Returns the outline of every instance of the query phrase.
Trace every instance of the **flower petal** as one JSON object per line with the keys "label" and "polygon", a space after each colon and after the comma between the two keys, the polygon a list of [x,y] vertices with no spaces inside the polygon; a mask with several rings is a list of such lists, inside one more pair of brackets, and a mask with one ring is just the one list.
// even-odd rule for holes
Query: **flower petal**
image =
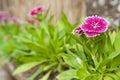
{"label": "flower petal", "polygon": [[32,9],[29,13],[29,16],[35,16],[37,13],[36,9]]}
{"label": "flower petal", "polygon": [[39,6],[33,9],[29,12],[29,16],[34,16],[44,11],[44,6]]}
{"label": "flower petal", "polygon": [[85,32],[85,35],[88,37],[95,37],[99,35],[99,33],[95,32]]}
{"label": "flower petal", "polygon": [[83,31],[82,32],[81,27],[77,27],[74,31],[73,29],[73,34],[77,34],[82,35]]}
{"label": "flower petal", "polygon": [[38,6],[36,9],[38,14],[39,13],[40,13],[44,11],[44,6]]}

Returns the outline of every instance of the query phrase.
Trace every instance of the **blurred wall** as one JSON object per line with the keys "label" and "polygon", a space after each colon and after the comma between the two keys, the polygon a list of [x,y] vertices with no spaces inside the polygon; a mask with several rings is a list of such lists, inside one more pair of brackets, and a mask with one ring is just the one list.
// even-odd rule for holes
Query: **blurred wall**
{"label": "blurred wall", "polygon": [[110,17],[109,18],[110,23],[114,23],[118,25],[119,27],[120,25],[120,0],[86,0],[87,8],[87,13],[88,17],[90,15],[97,15],[106,17]]}
{"label": "blurred wall", "polygon": [[13,15],[18,17],[22,19],[25,19],[27,17],[29,10],[30,10],[35,7],[39,5],[45,5],[46,8],[50,7],[49,6],[51,7],[50,12],[50,14],[48,15],[54,14],[55,16],[55,22],[60,16],[62,11],[63,11],[67,14],[67,18],[68,17],[70,22],[75,23],[73,22],[79,21],[79,20],[81,17],[86,15],[86,11],[85,0],[0,0],[0,10],[3,10],[7,11]]}

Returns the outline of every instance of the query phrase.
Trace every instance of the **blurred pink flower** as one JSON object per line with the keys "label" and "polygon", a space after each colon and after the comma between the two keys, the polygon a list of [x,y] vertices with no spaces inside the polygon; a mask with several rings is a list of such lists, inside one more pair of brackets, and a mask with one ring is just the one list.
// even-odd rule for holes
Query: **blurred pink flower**
{"label": "blurred pink flower", "polygon": [[82,32],[81,27],[77,27],[74,31],[73,29],[73,34],[77,34],[82,35],[83,31]]}
{"label": "blurred pink flower", "polygon": [[39,13],[43,12],[45,8],[43,7],[45,6],[38,6],[37,8],[36,6],[37,13]]}
{"label": "blurred pink flower", "polygon": [[43,12],[44,10],[44,6],[39,6],[33,9],[29,12],[29,16],[36,16],[38,14]]}
{"label": "blurred pink flower", "polygon": [[30,18],[26,20],[28,21],[27,22],[31,24],[34,24],[35,23],[35,19]]}
{"label": "blurred pink flower", "polygon": [[16,24],[20,24],[21,22],[18,18],[14,17],[13,18],[12,16],[11,21]]}
{"label": "blurred pink flower", "polygon": [[35,16],[37,14],[37,10],[36,9],[32,9],[29,13],[29,16]]}
{"label": "blurred pink flower", "polygon": [[5,35],[7,36],[4,36],[3,40],[6,41],[10,40],[10,35]]}
{"label": "blurred pink flower", "polygon": [[9,19],[10,15],[8,13],[0,11],[0,19],[1,21],[5,21]]}

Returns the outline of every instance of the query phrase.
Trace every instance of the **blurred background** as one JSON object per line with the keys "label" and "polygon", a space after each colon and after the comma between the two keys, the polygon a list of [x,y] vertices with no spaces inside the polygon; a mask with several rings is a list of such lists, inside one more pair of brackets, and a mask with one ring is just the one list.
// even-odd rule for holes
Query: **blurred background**
{"label": "blurred background", "polygon": [[109,17],[111,22],[113,23],[113,22],[118,25],[120,25],[120,0],[28,0],[30,1],[26,0],[0,0],[0,11],[4,11],[9,13],[13,16],[17,17],[21,19],[26,19],[28,16],[29,9],[30,10],[34,7],[40,5],[44,5],[46,9],[49,7],[50,7],[50,11],[49,15],[55,15],[55,20],[53,21],[57,22],[56,21],[60,16],[62,11],[64,11],[67,15],[68,18],[71,23],[73,23],[80,20],[80,18],[84,16],[97,15],[107,17]]}
{"label": "blurred background", "polygon": [[[120,0],[0,0],[0,11],[3,11],[8,13],[12,16],[14,16],[22,20],[26,20],[29,16],[28,17],[28,12],[33,8],[39,5],[44,5],[46,9],[49,7],[50,7],[50,11],[48,15],[55,15],[54,23],[55,22],[56,22],[58,18],[60,18],[62,10],[63,11],[67,14],[67,16],[68,18],[71,23],[73,23],[77,21],[78,23],[80,19],[85,16],[96,15],[102,16],[104,17],[108,17],[110,22],[111,23],[113,24],[114,23],[118,25],[119,27],[120,25]],[[10,78],[10,77],[8,73],[6,73],[4,69],[0,67],[1,68],[0,73],[0,80],[13,80],[11,79]],[[1,67],[2,66],[2,62],[0,62]],[[6,77],[7,76],[9,77]]]}

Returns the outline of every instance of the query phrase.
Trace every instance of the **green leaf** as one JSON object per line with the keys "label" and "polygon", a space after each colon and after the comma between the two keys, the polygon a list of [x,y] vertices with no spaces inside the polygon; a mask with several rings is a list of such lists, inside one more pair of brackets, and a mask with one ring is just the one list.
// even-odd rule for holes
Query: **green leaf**
{"label": "green leaf", "polygon": [[85,55],[84,52],[83,48],[80,44],[76,44],[76,49],[77,53],[83,61],[86,61],[87,60]]}
{"label": "green leaf", "polygon": [[68,26],[71,27],[71,25],[68,20],[67,17],[63,11],[62,14],[62,20],[66,26],[67,28]]}
{"label": "green leaf", "polygon": [[65,71],[59,74],[57,77],[58,80],[72,80],[74,78],[78,79],[77,75],[77,71],[72,69]]}
{"label": "green leaf", "polygon": [[72,31],[74,28],[70,23],[68,19],[67,18],[67,17],[63,11],[62,13],[62,19],[61,19],[64,25],[65,25],[65,29],[67,33],[73,32]]}
{"label": "green leaf", "polygon": [[120,55],[120,51],[119,50],[114,52],[113,52],[101,62],[100,63],[98,67],[99,68],[103,67],[109,63],[111,62],[111,60]]}
{"label": "green leaf", "polygon": [[94,73],[95,74],[91,74],[84,79],[86,80],[103,80],[103,75],[102,74]]}
{"label": "green leaf", "polygon": [[118,56],[113,59],[112,59],[111,63],[111,67],[114,68],[120,65],[120,55]]}
{"label": "green leaf", "polygon": [[39,80],[48,80],[48,79],[50,75],[51,71],[50,71],[46,73],[47,74],[43,76],[42,79]]}
{"label": "green leaf", "polygon": [[46,71],[50,69],[56,65],[57,65],[57,62],[53,63],[52,63],[46,66],[45,66],[43,70]]}
{"label": "green leaf", "polygon": [[112,59],[120,55],[120,50],[117,50],[113,52],[108,56],[108,59]]}
{"label": "green leaf", "polygon": [[83,79],[85,79],[88,75],[89,77],[89,73],[85,67],[81,67],[83,68],[80,68],[77,72],[78,77],[82,80]]}
{"label": "green leaf", "polygon": [[77,60],[77,58],[80,58],[78,56],[74,54],[69,51],[67,52],[70,54],[65,54],[64,53],[63,58],[65,62],[66,63],[70,66],[76,68],[82,67],[81,66],[81,58],[80,60],[80,64]]}
{"label": "green leaf", "polygon": [[114,23],[114,28],[117,33],[119,32],[119,27],[115,24]]}
{"label": "green leaf", "polygon": [[[31,78],[30,76],[28,80],[34,80],[34,78],[35,78],[41,73],[46,71],[47,73],[49,69],[50,70],[58,63],[53,63],[49,65],[46,65],[42,64],[38,70],[37,68],[37,70],[32,76],[31,74]],[[44,80],[48,80],[46,78],[50,76],[46,76],[49,74],[46,74],[45,77],[44,75],[42,79]],[[40,80],[41,80],[41,79],[40,78]]]}
{"label": "green leaf", "polygon": [[57,27],[59,27],[60,31],[62,31],[66,28],[65,27],[64,23],[60,20],[58,20]]}
{"label": "green leaf", "polygon": [[74,25],[73,23],[73,28],[75,28],[79,26],[78,22],[77,24],[76,22]]}
{"label": "green leaf", "polygon": [[49,61],[47,58],[39,56],[27,55],[22,56],[24,57],[19,57],[16,59],[20,62],[26,63],[33,62],[38,62],[45,61]]}
{"label": "green leaf", "polygon": [[104,50],[105,49],[104,51],[108,52],[106,51],[112,52],[113,51],[113,47],[112,43],[110,39],[109,32],[108,35],[106,33],[107,37],[106,35],[105,46]]}
{"label": "green leaf", "polygon": [[120,69],[118,69],[120,68],[116,69],[115,73],[120,79]]}
{"label": "green leaf", "polygon": [[41,63],[42,62],[29,62],[31,63],[27,63],[20,66],[13,72],[13,75],[15,75],[19,73],[27,71],[31,69]]}
{"label": "green leaf", "polygon": [[45,19],[46,19],[48,15],[51,8],[51,7],[50,5],[46,11],[45,15]]}
{"label": "green leaf", "polygon": [[116,34],[116,37],[114,41],[114,46],[116,50],[120,50],[120,32]]}
{"label": "green leaf", "polygon": [[31,50],[36,51],[34,52],[39,52],[44,53],[45,56],[45,51],[47,51],[47,49],[45,45],[41,45],[37,43],[36,44],[34,40],[34,42],[29,41],[28,43],[28,41],[24,41],[23,44],[29,48]]}
{"label": "green leaf", "polygon": [[40,68],[37,69],[36,72],[29,77],[28,80],[33,80],[42,72],[43,72],[44,65],[43,67],[41,64]]}
{"label": "green leaf", "polygon": [[53,14],[52,17],[51,15],[48,21],[50,23],[52,23],[54,16]]}
{"label": "green leaf", "polygon": [[109,34],[112,45],[113,45],[114,42],[116,37],[116,32],[114,30],[113,32]]}
{"label": "green leaf", "polygon": [[104,76],[104,80],[120,80],[120,76],[119,78],[116,74],[111,73],[107,73],[105,77]]}
{"label": "green leaf", "polygon": [[105,80],[116,80],[114,79],[113,78],[109,76],[105,76],[104,79]]}
{"label": "green leaf", "polygon": [[74,39],[80,44],[83,46],[84,50],[87,54],[88,56],[92,56],[89,54],[92,54],[90,50],[88,48],[78,36],[71,34],[70,34],[72,37]]}

